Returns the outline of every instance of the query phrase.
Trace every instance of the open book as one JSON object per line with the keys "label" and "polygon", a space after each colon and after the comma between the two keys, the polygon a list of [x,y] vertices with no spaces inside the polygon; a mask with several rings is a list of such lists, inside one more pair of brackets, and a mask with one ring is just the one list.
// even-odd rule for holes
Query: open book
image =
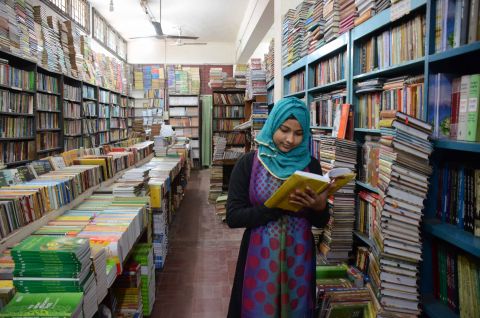
{"label": "open book", "polygon": [[355,178],[355,174],[349,168],[334,168],[324,175],[320,175],[302,171],[297,171],[290,176],[277,190],[265,203],[265,206],[269,208],[280,208],[282,209],[297,212],[301,207],[290,202],[289,196],[294,190],[298,189],[305,192],[307,185],[317,193],[323,192],[329,185],[331,181],[335,180],[335,185],[329,190],[329,194],[332,194],[345,185],[350,181]]}

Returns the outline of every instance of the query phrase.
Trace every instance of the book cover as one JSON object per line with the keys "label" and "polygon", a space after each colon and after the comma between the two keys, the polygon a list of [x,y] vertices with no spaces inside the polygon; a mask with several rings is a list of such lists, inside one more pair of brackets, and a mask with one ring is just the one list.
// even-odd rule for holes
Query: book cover
{"label": "book cover", "polygon": [[480,140],[480,136],[479,121],[478,117],[479,115],[479,110],[480,88],[480,74],[474,74],[470,76],[469,95],[468,95],[467,118],[467,130],[466,141],[476,141]]}
{"label": "book cover", "polygon": [[83,301],[83,293],[39,293],[31,294],[17,293],[11,301],[4,307],[0,313],[0,317],[48,317],[69,318],[78,315]]}
{"label": "book cover", "polygon": [[335,180],[335,185],[329,192],[330,195],[334,193],[353,179],[355,178],[355,174],[349,168],[334,168],[325,175],[320,175],[302,171],[297,171],[288,178],[265,203],[265,206],[272,208],[279,208],[295,212],[301,209],[300,207],[290,203],[289,200],[289,195],[295,190],[299,190],[304,191],[308,185],[311,188],[317,193],[323,192],[329,185],[332,180]]}
{"label": "book cover", "polygon": [[458,121],[457,136],[457,140],[466,140],[467,136],[467,119],[468,103],[470,87],[470,75],[463,75],[461,78],[460,91],[459,110]]}

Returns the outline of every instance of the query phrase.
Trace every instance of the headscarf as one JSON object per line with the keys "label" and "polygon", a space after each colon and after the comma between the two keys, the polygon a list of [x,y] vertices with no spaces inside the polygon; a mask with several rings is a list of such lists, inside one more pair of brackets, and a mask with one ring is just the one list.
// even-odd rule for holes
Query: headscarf
{"label": "headscarf", "polygon": [[[269,172],[274,176],[280,179],[286,179],[297,170],[303,170],[310,162],[309,142],[310,138],[310,114],[304,102],[297,98],[293,97],[289,97],[279,101],[275,104],[262,129],[255,140],[258,144],[258,157],[260,161]],[[279,150],[276,146],[273,140],[273,136],[277,129],[292,115],[298,120],[303,130],[303,141],[295,148],[286,153]]]}

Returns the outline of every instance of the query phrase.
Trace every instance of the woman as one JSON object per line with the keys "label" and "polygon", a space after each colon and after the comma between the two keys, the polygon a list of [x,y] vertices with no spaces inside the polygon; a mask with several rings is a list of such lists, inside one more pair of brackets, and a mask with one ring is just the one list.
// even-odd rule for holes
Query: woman
{"label": "woman", "polygon": [[228,317],[313,317],[315,304],[315,250],[311,226],[323,227],[328,221],[329,217],[327,209],[327,191],[317,194],[309,189],[304,192],[297,190],[290,195],[290,201],[303,207],[300,211],[294,213],[279,209],[269,209],[263,204],[288,177],[298,169],[321,174],[320,164],[309,154],[310,122],[309,111],[304,103],[296,98],[286,98],[275,104],[263,128],[255,140],[259,146],[257,151],[246,154],[236,164],[231,174],[227,205],[227,224],[233,228],[246,227],[241,244],[230,302]]}

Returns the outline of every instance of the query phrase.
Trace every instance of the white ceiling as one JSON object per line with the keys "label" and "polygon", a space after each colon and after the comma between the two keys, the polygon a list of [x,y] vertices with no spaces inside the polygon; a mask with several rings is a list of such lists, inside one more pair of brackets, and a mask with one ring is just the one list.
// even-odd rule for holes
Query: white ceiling
{"label": "white ceiling", "polygon": [[[178,35],[177,27],[181,27],[183,35],[193,35],[199,37],[198,42],[235,42],[249,0],[162,0],[162,18],[161,23],[164,34]],[[108,22],[116,30],[128,41],[130,37],[150,36],[156,33],[147,15],[140,5],[140,0],[113,0],[114,12],[109,11],[110,0],[88,0],[91,4]],[[158,21],[159,16],[160,0],[148,0],[148,6]]]}

